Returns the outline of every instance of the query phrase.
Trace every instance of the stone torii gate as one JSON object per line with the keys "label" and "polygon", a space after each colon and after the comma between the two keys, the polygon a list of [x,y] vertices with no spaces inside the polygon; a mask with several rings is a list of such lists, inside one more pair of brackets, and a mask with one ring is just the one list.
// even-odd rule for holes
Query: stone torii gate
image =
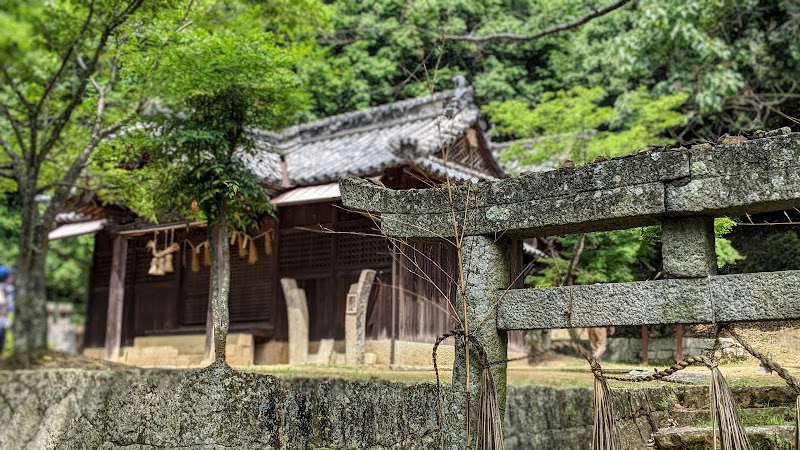
{"label": "stone torii gate", "polygon": [[[730,275],[716,275],[713,217],[784,210],[800,207],[800,135],[784,129],[765,138],[721,146],[706,144],[685,148],[654,151],[573,168],[566,168],[483,183],[407,191],[392,191],[361,179],[347,178],[339,181],[345,207],[379,215],[382,232],[389,237],[410,240],[452,240],[461,233],[461,260],[466,281],[465,295],[458,295],[455,310],[463,324],[465,310],[472,334],[476,336],[492,361],[507,359],[507,331],[552,328],[669,324],[716,323],[800,318],[800,271]],[[664,280],[534,289],[510,289],[509,238],[526,238],[640,227],[661,223],[663,231]],[[462,340],[457,347],[453,378],[453,421],[449,421],[450,449],[465,448],[466,359]],[[506,366],[496,364],[492,369],[497,386],[501,412],[505,405]],[[481,361],[473,354],[470,363],[472,392],[479,392]],[[477,430],[478,395],[471,396],[471,430]]]}

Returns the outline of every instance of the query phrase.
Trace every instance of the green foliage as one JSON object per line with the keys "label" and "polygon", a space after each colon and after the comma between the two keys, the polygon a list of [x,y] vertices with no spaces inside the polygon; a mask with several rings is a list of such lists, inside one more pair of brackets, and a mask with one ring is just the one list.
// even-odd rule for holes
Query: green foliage
{"label": "green foliage", "polygon": [[530,167],[565,159],[580,163],[590,162],[599,156],[612,157],[630,154],[648,145],[659,145],[672,144],[673,140],[661,136],[665,131],[686,123],[687,117],[676,111],[686,99],[685,95],[679,94],[654,97],[642,88],[618,97],[613,106],[602,106],[607,96],[606,91],[599,87],[590,88],[577,87],[572,89],[555,93],[545,93],[540,103],[531,109],[523,102],[514,100],[490,103],[484,110],[496,124],[493,134],[501,136],[518,138],[531,137],[534,141],[528,145],[515,145],[501,155],[501,162],[512,162],[524,169]]}
{"label": "green foliage", "polygon": [[[645,279],[654,271],[656,253],[654,247],[641,239],[642,229],[628,229],[609,232],[586,233],[584,248],[575,271],[572,275],[575,284],[627,282]],[[551,258],[542,258],[537,261],[545,267],[537,274],[525,281],[538,287],[551,287],[560,285],[570,265],[574,249],[579,240],[579,235],[570,235],[553,240],[555,249]]]}
{"label": "green foliage", "polygon": [[683,139],[711,138],[728,131],[792,125],[785,115],[800,117],[794,74],[800,69],[800,44],[795,36],[800,32],[800,4],[785,0],[666,0],[646,0],[633,3],[575,29],[531,41],[495,41],[483,44],[442,40],[442,34],[531,33],[584,16],[589,9],[609,3],[602,1],[579,2],[564,0],[465,0],[339,0],[334,2],[333,31],[320,41],[328,45],[334,70],[314,72],[325,81],[312,87],[317,117],[414,96],[447,86],[452,73],[465,74],[476,88],[476,98],[480,104],[512,100],[535,106],[546,92],[567,91],[577,86],[602,86],[608,93],[608,107],[619,97],[644,86],[654,99],[665,95],[682,94],[688,98],[679,111],[692,117]]}
{"label": "green foliage", "polygon": [[[104,193],[109,199],[122,200],[137,213],[152,220],[182,219],[193,215],[192,204],[196,202],[203,217],[215,222],[223,210],[229,224],[239,230],[254,225],[256,218],[269,211],[268,197],[258,180],[246,167],[246,160],[253,155],[253,140],[248,130],[253,127],[277,128],[297,120],[308,101],[296,65],[309,57],[308,43],[296,47],[275,34],[263,31],[264,21],[288,36],[288,24],[265,19],[265,6],[231,1],[231,10],[207,12],[198,19],[199,25],[176,36],[172,45],[163,48],[158,73],[152,76],[159,98],[158,106],[145,115],[141,126],[129,132],[117,142],[110,143],[96,163],[113,189]],[[144,168],[134,171],[114,168],[118,161],[140,157],[143,151],[150,160]],[[140,64],[137,69],[147,70],[148,64]]]}
{"label": "green foliage", "polygon": [[[79,304],[86,304],[88,297],[89,275],[91,271],[94,245],[94,237],[89,235],[63,239],[51,242],[46,262],[46,274],[48,286],[47,300],[53,302],[69,302]],[[15,265],[19,247],[21,216],[18,205],[11,200],[0,201],[0,263],[11,267]]]}
{"label": "green foliage", "polygon": [[745,259],[733,246],[730,240],[726,239],[724,236],[730,233],[737,224],[733,219],[726,217],[721,217],[714,220],[715,242],[715,251],[717,259],[717,264],[718,268],[735,265],[739,261]]}
{"label": "green foliage", "polygon": [[786,230],[781,227],[763,226],[754,230],[750,228],[748,233],[732,237],[736,246],[746,257],[735,269],[736,272],[765,272],[800,269],[800,234],[795,230]]}

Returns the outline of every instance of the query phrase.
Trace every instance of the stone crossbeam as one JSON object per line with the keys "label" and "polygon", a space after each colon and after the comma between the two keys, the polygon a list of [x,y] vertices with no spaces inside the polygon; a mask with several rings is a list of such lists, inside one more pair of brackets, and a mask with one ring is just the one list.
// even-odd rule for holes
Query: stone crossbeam
{"label": "stone crossbeam", "polygon": [[362,179],[348,178],[339,181],[345,207],[380,215],[382,231],[388,236],[402,238],[447,238],[455,235],[454,219],[460,232],[469,235],[505,233],[510,236],[527,237],[610,230],[657,224],[665,218],[702,215],[717,216],[772,211],[800,207],[800,133],[753,140],[730,145],[713,146],[705,144],[686,149],[655,151],[576,167],[529,174],[490,182],[429,189],[398,191],[387,189]]}
{"label": "stone crossbeam", "polygon": [[781,272],[728,275],[718,275],[701,278],[670,279],[638,282],[602,284],[549,288],[533,288],[506,291],[500,294],[497,315],[497,329],[509,330],[554,328],[692,323],[736,322],[766,320],[783,320],[800,318],[800,271],[783,271]]}

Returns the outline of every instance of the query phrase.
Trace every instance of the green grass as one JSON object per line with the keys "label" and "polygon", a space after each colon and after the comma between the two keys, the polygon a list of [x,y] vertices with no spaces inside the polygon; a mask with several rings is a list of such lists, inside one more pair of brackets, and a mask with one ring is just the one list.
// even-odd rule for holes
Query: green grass
{"label": "green grass", "polygon": [[[432,368],[392,369],[386,366],[309,365],[297,366],[280,365],[266,366],[255,366],[242,369],[250,372],[263,373],[285,378],[299,377],[306,378],[339,378],[360,381],[380,380],[406,383],[435,382],[436,378]],[[594,378],[585,361],[575,358],[563,358],[558,361],[536,366],[513,365],[508,368],[508,384],[512,386],[544,385],[555,387],[572,387],[593,388]],[[759,374],[757,365],[750,364],[737,366],[727,366],[724,371],[729,383],[733,386],[773,386],[782,385],[783,381],[776,376]],[[675,386],[674,384],[663,382],[631,383],[609,380],[609,386],[613,389],[623,389],[668,386]],[[634,365],[606,363],[602,366],[606,369],[629,370]],[[440,379],[442,383],[450,383],[452,372],[448,369],[440,369]],[[672,407],[675,400],[663,399],[663,405],[659,404],[660,409],[666,410]],[[690,367],[687,372],[708,373],[706,367]]]}
{"label": "green grass", "polygon": [[[794,425],[794,421],[785,419],[787,418],[783,415],[777,416],[772,414],[768,411],[760,411],[754,414],[747,413],[741,408],[739,412],[743,427],[744,426],[765,426],[788,425]],[[694,424],[694,426],[702,428],[711,428],[713,424],[710,420],[703,420]]]}

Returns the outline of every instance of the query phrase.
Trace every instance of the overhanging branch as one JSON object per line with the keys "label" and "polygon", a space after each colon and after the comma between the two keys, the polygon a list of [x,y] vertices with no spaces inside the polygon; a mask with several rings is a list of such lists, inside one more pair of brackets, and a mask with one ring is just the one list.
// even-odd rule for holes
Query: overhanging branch
{"label": "overhanging branch", "polygon": [[15,81],[5,64],[0,63],[0,70],[6,83],[18,99],[23,106],[25,107],[29,114],[31,114],[33,110],[33,106],[27,99],[24,94]]}
{"label": "overhanging branch", "polygon": [[[0,103],[0,116],[5,117],[9,123],[13,131],[15,137],[21,150],[23,155],[25,155],[26,149],[26,144],[24,139],[19,121],[15,118],[7,106]],[[8,152],[10,157],[13,152]]]}
{"label": "overhanging branch", "polygon": [[125,21],[127,17],[135,12],[141,5],[144,0],[133,0],[123,12],[118,17],[105,27],[92,56],[83,73],[78,87],[74,91],[70,100],[64,110],[59,114],[54,123],[53,128],[48,137],[42,146],[38,156],[41,162],[49,154],[56,142],[60,137],[61,132],[68,122],[76,108],[83,102],[85,90],[91,78],[97,69],[100,58],[108,40],[116,29]]}
{"label": "overhanging branch", "polygon": [[584,24],[594,19],[605,15],[631,2],[631,0],[618,0],[602,8],[594,10],[590,13],[574,21],[558,25],[538,32],[533,34],[520,34],[508,32],[495,33],[484,35],[476,35],[471,33],[466,35],[457,35],[447,34],[443,35],[444,40],[459,41],[463,41],[475,43],[487,43],[497,41],[529,41],[539,39],[543,37],[579,27]]}

